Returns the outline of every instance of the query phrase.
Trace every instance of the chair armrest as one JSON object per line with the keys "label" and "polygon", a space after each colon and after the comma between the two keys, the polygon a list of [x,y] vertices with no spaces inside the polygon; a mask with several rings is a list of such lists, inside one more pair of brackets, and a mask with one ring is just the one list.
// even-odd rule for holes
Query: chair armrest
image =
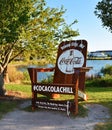
{"label": "chair armrest", "polygon": [[74,68],[75,71],[83,72],[87,72],[93,68],[94,67],[81,67],[79,68]]}
{"label": "chair armrest", "polygon": [[29,67],[28,70],[32,84],[33,82],[36,83],[37,81],[37,73],[40,72],[51,72],[55,70],[55,67],[49,68],[33,68]]}
{"label": "chair armrest", "polygon": [[51,72],[55,70],[55,67],[50,67],[52,68],[35,68],[36,72]]}

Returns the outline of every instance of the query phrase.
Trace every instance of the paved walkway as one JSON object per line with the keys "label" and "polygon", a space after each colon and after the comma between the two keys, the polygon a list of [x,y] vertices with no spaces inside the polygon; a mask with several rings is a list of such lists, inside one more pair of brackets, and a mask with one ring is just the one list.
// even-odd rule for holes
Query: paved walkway
{"label": "paved walkway", "polygon": [[[14,110],[14,111],[7,114],[0,120],[0,130],[93,130],[95,124],[106,121],[109,117],[108,109],[107,108],[97,104],[89,104],[85,106],[88,108],[89,112],[88,111],[88,116],[83,118],[77,117],[69,117],[65,114],[67,113],[63,113],[55,111],[42,110],[34,112],[28,112],[18,109]],[[21,107],[26,107],[24,106],[28,105],[28,102],[26,103],[21,105]]]}

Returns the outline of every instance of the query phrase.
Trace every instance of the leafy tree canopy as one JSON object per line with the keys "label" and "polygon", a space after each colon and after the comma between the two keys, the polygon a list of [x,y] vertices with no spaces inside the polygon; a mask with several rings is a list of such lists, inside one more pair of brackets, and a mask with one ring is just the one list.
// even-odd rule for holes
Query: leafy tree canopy
{"label": "leafy tree canopy", "polygon": [[60,9],[56,8],[49,8],[44,0],[0,0],[0,29],[0,44],[1,48],[0,53],[0,64],[2,68],[5,68],[13,59],[20,55],[21,55],[25,57],[27,56],[27,58],[32,55],[37,57],[40,58],[45,58],[49,60],[54,59],[56,51],[56,47],[59,43],[59,42],[63,40],[67,40],[75,36],[79,35],[78,31],[72,29],[72,25],[76,23],[77,23],[77,20],[74,20],[73,24],[69,25],[67,25],[63,17],[63,15],[66,11],[62,6]]}
{"label": "leafy tree canopy", "polygon": [[97,4],[94,12],[97,17],[101,19],[103,27],[106,27],[107,30],[108,28],[111,33],[112,31],[112,0],[102,0],[101,2],[97,2],[99,3]]}
{"label": "leafy tree canopy", "polygon": [[48,7],[45,1],[46,0],[0,0],[0,95],[4,95],[4,90],[3,86],[4,86],[3,78],[6,77],[7,67],[9,63],[19,56],[23,57],[28,60],[30,56],[40,59],[42,58],[46,59],[51,63],[54,58],[55,60],[56,55],[57,47],[60,41],[65,40],[71,39],[73,37],[79,35],[78,31],[72,29],[72,25],[78,21],[74,20],[73,24],[69,25],[67,25],[63,17],[63,13],[64,14],[66,10],[62,7],[60,9],[56,8],[52,8]]}

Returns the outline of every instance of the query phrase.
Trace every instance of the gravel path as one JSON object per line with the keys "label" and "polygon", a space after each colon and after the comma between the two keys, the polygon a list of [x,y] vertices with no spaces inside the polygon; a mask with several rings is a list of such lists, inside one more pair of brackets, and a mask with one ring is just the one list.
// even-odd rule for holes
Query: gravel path
{"label": "gravel path", "polygon": [[[87,104],[86,107],[88,108],[89,112],[88,111],[88,116],[83,118],[79,117],[75,117],[67,116],[66,113],[61,113],[56,111],[41,110],[34,112],[28,112],[18,109],[14,110],[14,111],[7,114],[0,120],[0,130],[93,130],[95,124],[106,121],[109,117],[108,109],[105,107],[101,105],[95,104]],[[30,102],[26,102],[20,106],[22,108],[28,106],[26,105],[30,105]]]}

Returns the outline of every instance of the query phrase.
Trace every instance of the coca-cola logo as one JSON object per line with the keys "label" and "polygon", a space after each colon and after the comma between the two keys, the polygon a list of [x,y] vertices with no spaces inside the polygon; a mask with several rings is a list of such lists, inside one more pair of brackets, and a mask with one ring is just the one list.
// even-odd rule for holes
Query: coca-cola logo
{"label": "coca-cola logo", "polygon": [[84,57],[82,53],[78,50],[73,49],[69,49],[69,50],[63,52],[58,59],[58,67],[60,71],[66,74],[73,74],[74,72],[74,68],[81,67],[83,66],[84,62]]}

